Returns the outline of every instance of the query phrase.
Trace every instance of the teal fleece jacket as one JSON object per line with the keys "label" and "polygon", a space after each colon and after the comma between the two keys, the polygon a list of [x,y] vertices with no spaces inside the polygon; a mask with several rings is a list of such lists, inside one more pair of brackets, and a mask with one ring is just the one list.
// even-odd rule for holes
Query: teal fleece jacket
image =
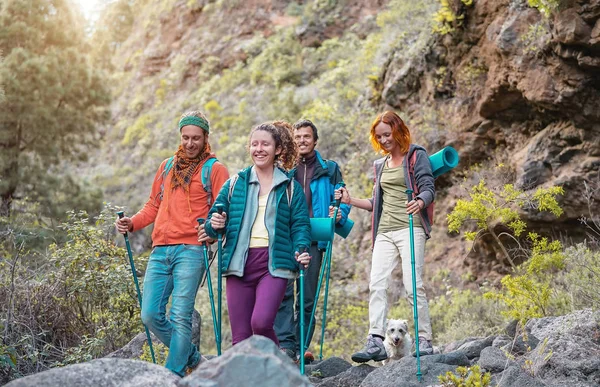
{"label": "teal fleece jacket", "polygon": [[[303,247],[308,248],[311,243],[311,228],[305,196],[299,183],[290,178],[283,170],[275,167],[273,179],[273,188],[268,196],[265,215],[265,224],[269,237],[269,272],[275,277],[290,279],[297,278],[299,265],[295,258],[295,253]],[[227,217],[225,228],[225,244],[223,248],[222,269],[223,275],[243,276],[249,248],[250,238],[250,233],[258,211],[258,198],[260,186],[254,167],[250,166],[239,172],[231,190],[232,179],[228,180],[221,189],[208,215],[209,221],[216,210],[216,205],[222,204]],[[205,224],[206,233],[213,238],[218,236],[208,220]],[[288,191],[291,195],[291,204],[288,203]],[[291,184],[290,189],[286,188]]]}

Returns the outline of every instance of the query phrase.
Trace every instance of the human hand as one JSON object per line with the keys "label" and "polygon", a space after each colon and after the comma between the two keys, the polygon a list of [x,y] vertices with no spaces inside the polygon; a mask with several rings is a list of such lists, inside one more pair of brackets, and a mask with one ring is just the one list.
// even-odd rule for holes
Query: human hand
{"label": "human hand", "polygon": [[[335,207],[333,206],[329,206],[329,217],[333,217],[333,216],[335,212]],[[342,216],[342,212],[338,210],[336,218],[335,223],[337,223],[341,220]]]}
{"label": "human hand", "polygon": [[416,199],[409,202],[407,202],[407,213],[410,214],[415,214],[417,213],[424,208],[424,202],[420,199]]}
{"label": "human hand", "polygon": [[307,268],[310,262],[311,256],[306,251],[301,254],[300,253],[296,251],[295,254],[296,259],[300,264],[304,266],[304,268]]}
{"label": "human hand", "polygon": [[210,221],[213,228],[213,229],[217,230],[224,229],[226,224],[227,214],[224,212],[220,213],[216,212],[214,213],[213,213]]}
{"label": "human hand", "polygon": [[115,223],[118,232],[122,234],[126,234],[127,232],[131,232],[133,229],[133,224],[131,218],[127,217],[123,216],[125,217],[119,218],[117,219]]}
{"label": "human hand", "polygon": [[[341,200],[341,203],[348,204],[350,204],[351,198],[350,194],[347,188],[345,187],[341,187],[340,189],[336,190],[335,189],[334,198],[337,200]],[[341,194],[341,196],[338,195]]]}
{"label": "human hand", "polygon": [[197,229],[198,235],[198,242],[213,244],[215,240],[209,237],[206,232],[204,226],[204,224],[194,227]]}

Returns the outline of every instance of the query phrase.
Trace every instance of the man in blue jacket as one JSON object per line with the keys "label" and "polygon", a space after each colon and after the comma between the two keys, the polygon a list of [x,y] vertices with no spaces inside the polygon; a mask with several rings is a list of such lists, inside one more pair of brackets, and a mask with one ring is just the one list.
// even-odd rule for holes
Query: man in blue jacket
{"label": "man in blue jacket", "polygon": [[[296,166],[290,173],[302,186],[306,197],[310,217],[320,218],[333,216],[333,208],[329,205],[334,199],[334,190],[340,188],[342,177],[338,164],[330,160],[324,160],[315,148],[318,138],[318,131],[315,125],[309,120],[303,119],[294,124],[294,139],[299,149],[300,158]],[[295,361],[300,345],[298,341],[300,336],[298,323],[299,319],[299,284],[294,292],[294,280],[289,280],[285,296],[277,314],[274,327],[282,350]],[[309,324],[315,298],[323,255],[326,246],[326,242],[313,243],[310,248],[309,253],[312,258],[308,267],[305,272],[304,306],[306,349],[310,346],[316,323]],[[348,217],[351,207],[342,203],[338,212],[336,223],[336,228],[344,225]],[[305,358],[310,361],[311,355],[307,352]],[[312,324],[312,330],[308,331],[308,326]]]}

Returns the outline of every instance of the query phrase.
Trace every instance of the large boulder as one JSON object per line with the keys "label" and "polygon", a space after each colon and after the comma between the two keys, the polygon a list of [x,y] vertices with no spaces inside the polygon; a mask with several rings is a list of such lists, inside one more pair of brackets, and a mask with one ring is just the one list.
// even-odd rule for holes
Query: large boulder
{"label": "large boulder", "polygon": [[420,383],[417,378],[417,363],[415,358],[411,357],[406,357],[377,369],[369,373],[360,385],[362,387],[416,387],[439,384],[438,376],[445,374],[449,371],[454,372],[459,365],[465,366],[470,364],[468,359],[464,353],[458,351],[451,354],[445,354],[426,356],[421,357],[421,372],[422,378]]}
{"label": "large boulder", "polygon": [[134,360],[113,358],[101,358],[89,362],[53,369],[18,379],[8,383],[6,387],[54,387],[58,386],[79,387],[93,386],[98,387],[175,387],[177,382],[180,378],[165,368],[148,362]]}
{"label": "large boulder", "polygon": [[253,336],[233,347],[221,356],[203,363],[191,374],[180,381],[178,387],[240,386],[280,387],[285,386],[311,386],[307,377],[300,374],[298,366],[291,361],[271,340],[261,336]]}
{"label": "large boulder", "polygon": [[540,343],[535,350],[527,354],[526,358],[530,361],[532,372],[549,386],[561,386],[568,385],[574,387],[600,386],[600,313],[587,309],[563,316],[533,319],[527,323],[526,327],[534,335],[540,339]]}

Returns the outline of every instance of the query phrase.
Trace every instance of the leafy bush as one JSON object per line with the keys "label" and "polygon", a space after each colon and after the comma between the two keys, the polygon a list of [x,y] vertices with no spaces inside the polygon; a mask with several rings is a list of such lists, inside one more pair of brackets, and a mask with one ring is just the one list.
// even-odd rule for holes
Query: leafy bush
{"label": "leafy bush", "polygon": [[434,14],[433,19],[434,22],[433,31],[442,35],[450,33],[456,30],[457,27],[462,27],[465,16],[465,11],[463,5],[469,7],[473,5],[473,0],[449,0],[439,0],[440,4],[439,10]]}
{"label": "leafy bush", "polygon": [[560,5],[560,0],[528,0],[529,6],[536,8],[546,17],[549,17],[551,13],[558,9]]}
{"label": "leafy bush", "polygon": [[505,184],[501,189],[488,187],[485,180],[481,179],[478,184],[472,187],[469,194],[470,199],[459,199],[452,211],[447,217],[449,231],[458,233],[466,223],[475,223],[476,227],[474,231],[464,231],[465,238],[472,241],[484,233],[490,234],[512,267],[516,267],[513,261],[494,228],[499,224],[504,224],[518,237],[525,231],[526,225],[518,213],[519,208],[531,208],[540,211],[548,211],[558,217],[564,212],[560,207],[556,198],[559,195],[564,195],[563,187],[538,188],[535,192],[530,193],[516,189],[513,184]]}
{"label": "leafy bush", "polygon": [[550,242],[547,238],[540,238],[536,233],[530,233],[529,238],[533,244],[530,258],[516,269],[515,274],[506,276],[501,280],[502,292],[491,291],[485,294],[488,298],[501,300],[508,308],[503,314],[513,319],[517,319],[523,325],[528,319],[560,314],[567,311],[568,300],[565,299],[566,295],[561,289],[556,287],[557,274],[565,267],[565,257],[561,243],[557,241]]}
{"label": "leafy bush", "polygon": [[443,387],[486,387],[490,385],[491,379],[491,373],[487,372],[482,374],[479,366],[477,365],[471,367],[457,367],[457,375],[449,371],[444,375],[440,375],[438,378]]}
{"label": "leafy bush", "polygon": [[[142,332],[138,303],[125,250],[114,244],[113,222],[115,218],[115,208],[108,205],[91,225],[85,212],[70,212],[68,221],[60,226],[66,234],[67,242],[51,244],[45,266],[38,266],[30,263],[43,261],[34,252],[26,249],[28,234],[21,231],[15,232],[5,228],[3,232],[7,237],[0,246],[0,265],[10,270],[0,270],[0,326],[4,332],[3,355],[15,354],[16,363],[10,377],[25,375],[55,366],[85,361],[102,356],[121,347],[129,341],[135,332]],[[136,261],[136,269],[144,271],[146,260],[139,257]]]}
{"label": "leafy bush", "polygon": [[565,264],[566,268],[565,281],[571,299],[573,303],[573,308],[578,309],[592,306],[591,307],[596,309],[600,308],[600,289],[598,285],[600,282],[600,252],[591,250],[589,247],[583,244],[579,244],[565,250]]}

